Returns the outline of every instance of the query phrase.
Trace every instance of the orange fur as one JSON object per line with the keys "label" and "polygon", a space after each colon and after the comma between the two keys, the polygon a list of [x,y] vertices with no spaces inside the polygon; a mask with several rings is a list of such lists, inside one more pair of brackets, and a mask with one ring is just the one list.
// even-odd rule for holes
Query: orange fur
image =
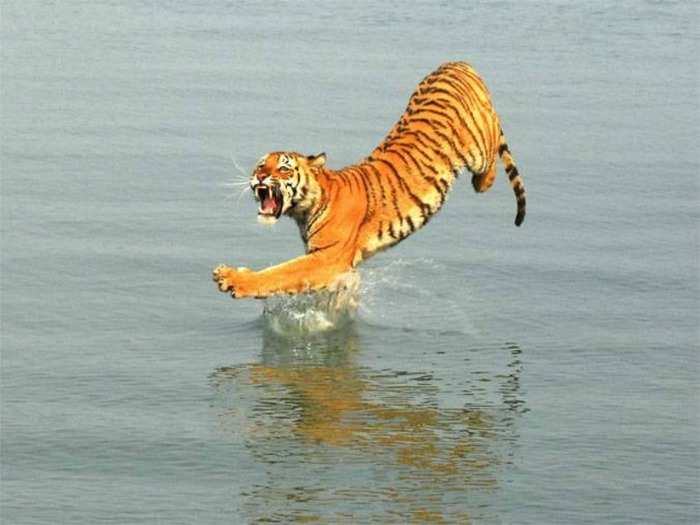
{"label": "orange fur", "polygon": [[274,152],[263,157],[256,167],[251,180],[251,187],[261,203],[259,214],[262,222],[275,222],[283,213],[297,220],[306,249],[306,255],[257,272],[220,266],[213,273],[221,291],[231,292],[234,297],[264,297],[278,293],[298,293],[332,286],[339,276],[350,271],[369,256],[399,242],[425,224],[442,206],[455,178],[465,169],[471,172],[474,189],[482,193],[490,188],[496,176],[496,158],[501,157],[516,197],[517,205],[516,226],[521,224],[525,214],[525,189],[502,132],[499,119],[492,106],[488,91],[478,74],[466,62],[445,63],[424,79],[411,97],[405,112],[380,145],[362,162],[336,171],[325,168],[325,155],[306,156],[293,152]]}

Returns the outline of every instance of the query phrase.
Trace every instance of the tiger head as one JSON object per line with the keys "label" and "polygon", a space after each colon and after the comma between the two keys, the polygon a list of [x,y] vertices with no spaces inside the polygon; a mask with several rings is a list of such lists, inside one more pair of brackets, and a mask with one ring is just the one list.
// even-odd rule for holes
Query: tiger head
{"label": "tiger head", "polygon": [[307,156],[292,152],[273,152],[262,157],[255,166],[250,183],[255,199],[259,202],[258,217],[259,222],[266,224],[274,224],[282,214],[294,215],[298,213],[303,213],[313,205],[318,193],[317,175],[327,161],[324,153],[314,156]]}

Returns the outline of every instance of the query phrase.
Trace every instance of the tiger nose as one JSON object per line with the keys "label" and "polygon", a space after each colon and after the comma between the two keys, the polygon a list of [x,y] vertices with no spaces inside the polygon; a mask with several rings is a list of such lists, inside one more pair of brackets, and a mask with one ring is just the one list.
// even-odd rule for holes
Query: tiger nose
{"label": "tiger nose", "polygon": [[257,173],[256,174],[255,176],[259,182],[262,182],[267,176],[267,174],[261,171]]}

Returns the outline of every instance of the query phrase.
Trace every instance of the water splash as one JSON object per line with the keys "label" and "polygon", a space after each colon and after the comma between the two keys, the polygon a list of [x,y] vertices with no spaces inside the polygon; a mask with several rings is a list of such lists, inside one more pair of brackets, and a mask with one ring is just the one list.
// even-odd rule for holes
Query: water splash
{"label": "water splash", "polygon": [[363,270],[363,278],[359,316],[364,320],[373,324],[411,329],[417,324],[427,326],[439,331],[456,329],[464,333],[475,333],[470,304],[464,302],[464,294],[473,295],[466,280],[455,281],[450,268],[430,258],[418,258],[404,259],[398,258],[380,266],[370,266]]}
{"label": "water splash", "polygon": [[278,295],[266,299],[263,312],[263,318],[269,328],[274,332],[281,335],[289,335],[322,332],[347,324],[355,318],[359,302],[360,278],[358,272],[351,272],[340,277],[331,289],[317,292],[310,292],[288,296]]}
{"label": "water splash", "polygon": [[379,305],[386,305],[387,300],[393,304],[401,302],[407,297],[427,296],[431,295],[431,290],[416,284],[416,273],[421,272],[433,272],[437,273],[439,265],[432,259],[423,258],[414,260],[406,260],[399,258],[391,261],[381,266],[365,268],[362,273],[363,280],[360,289],[360,293],[362,298],[361,313],[370,317],[381,316]]}
{"label": "water splash", "polygon": [[[269,329],[280,335],[289,336],[322,332],[338,328],[358,317],[372,324],[410,328],[417,319],[428,322],[436,329],[455,329],[467,333],[476,333],[469,314],[455,298],[453,288],[442,290],[425,276],[448,274],[445,267],[429,258],[409,259],[398,258],[378,266],[363,266],[360,280],[360,272],[355,271],[345,275],[333,290],[285,296],[274,296],[266,299],[262,317]],[[466,284],[460,283],[461,287],[466,288]]]}

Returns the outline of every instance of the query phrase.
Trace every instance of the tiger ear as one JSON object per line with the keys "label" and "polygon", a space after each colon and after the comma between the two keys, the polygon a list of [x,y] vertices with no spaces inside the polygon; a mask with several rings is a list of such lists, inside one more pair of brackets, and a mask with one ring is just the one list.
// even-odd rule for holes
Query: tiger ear
{"label": "tiger ear", "polygon": [[315,156],[313,155],[307,156],[307,160],[310,166],[315,167],[321,167],[325,165],[326,161],[326,153],[321,153]]}

